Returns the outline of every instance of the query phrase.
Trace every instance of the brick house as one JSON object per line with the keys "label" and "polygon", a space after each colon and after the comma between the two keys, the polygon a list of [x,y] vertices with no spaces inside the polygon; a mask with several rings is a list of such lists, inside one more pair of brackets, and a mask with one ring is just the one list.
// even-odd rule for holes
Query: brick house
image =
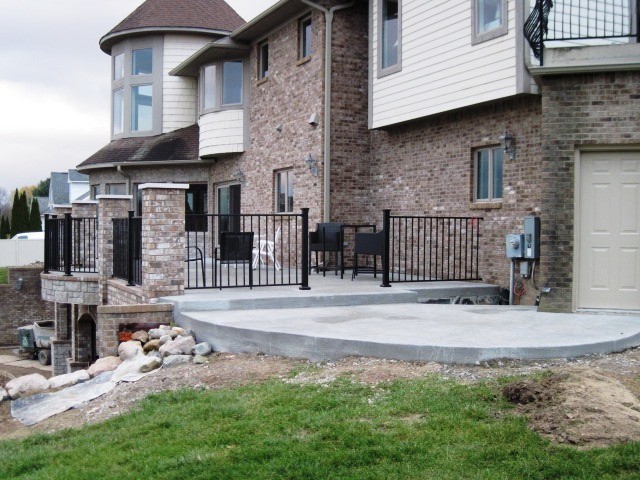
{"label": "brick house", "polygon": [[[96,276],[89,278],[91,303],[67,296],[63,279],[45,273],[44,296],[66,307],[67,322],[75,326],[83,311],[95,322],[99,355],[113,351],[113,323],[131,314],[167,316],[166,306],[153,305],[158,296],[184,293],[184,282],[185,212],[200,214],[291,213],[307,206],[311,225],[319,221],[380,222],[383,208],[402,215],[483,217],[479,270],[483,281],[508,286],[510,264],[504,254],[504,235],[522,231],[523,218],[531,215],[541,217],[541,260],[528,263],[536,272],[521,302],[531,304],[541,295],[541,309],[570,312],[582,308],[640,310],[640,202],[638,173],[640,169],[640,50],[637,43],[637,1],[619,0],[621,8],[599,13],[580,0],[558,0],[553,8],[541,0],[532,9],[515,0],[363,0],[354,2],[282,0],[246,24],[223,0],[148,0],[100,40],[100,48],[112,58],[112,141],[77,167],[89,177],[100,228]],[[145,280],[135,287],[112,277],[113,237],[109,219],[125,216],[129,209],[142,217],[142,238],[162,237],[141,253]],[[583,30],[570,37],[557,34],[555,26],[599,14],[604,25],[623,24],[622,31]],[[516,149],[505,151],[499,137],[511,137]],[[561,11],[563,3],[574,6],[572,16]],[[545,43],[534,37],[548,26]],[[543,8],[545,21],[536,23],[535,15]],[[606,229],[609,244],[600,242]],[[597,42],[578,37],[602,37]]]}

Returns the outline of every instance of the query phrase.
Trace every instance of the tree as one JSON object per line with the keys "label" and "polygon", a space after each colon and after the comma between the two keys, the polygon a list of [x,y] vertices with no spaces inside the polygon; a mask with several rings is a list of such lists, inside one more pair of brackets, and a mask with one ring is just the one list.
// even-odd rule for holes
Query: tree
{"label": "tree", "polygon": [[10,232],[10,226],[9,221],[6,216],[2,215],[0,219],[0,239],[5,239],[9,238]]}
{"label": "tree", "polygon": [[40,209],[38,199],[34,196],[32,199],[31,204],[29,220],[29,231],[42,231],[42,223],[40,215]]}
{"label": "tree", "polygon": [[20,195],[17,188],[15,191],[11,219],[11,237],[21,233],[29,231],[29,211],[26,198],[26,193],[24,192]]}
{"label": "tree", "polygon": [[45,197],[49,195],[50,182],[50,178],[46,178],[48,179],[41,180],[37,185],[32,191],[32,195],[35,197],[36,196]]}

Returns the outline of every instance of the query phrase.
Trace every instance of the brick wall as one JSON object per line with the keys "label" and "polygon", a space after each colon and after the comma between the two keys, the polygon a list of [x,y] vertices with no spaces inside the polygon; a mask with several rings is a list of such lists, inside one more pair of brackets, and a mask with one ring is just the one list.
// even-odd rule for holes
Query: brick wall
{"label": "brick wall", "polygon": [[570,311],[572,307],[574,244],[575,155],[578,150],[596,145],[601,146],[639,145],[640,141],[640,72],[617,72],[546,77],[542,79],[542,143],[541,194],[543,203],[546,207],[542,212],[541,266],[542,282],[551,288],[551,292],[543,297],[541,308],[548,311]]}
{"label": "brick wall", "polygon": [[85,304],[96,305],[100,303],[99,287],[98,278],[95,274],[88,274],[74,273],[73,276],[67,277],[60,274],[45,274],[41,274],[42,284],[42,299],[52,302],[75,304]]}
{"label": "brick wall", "polygon": [[[29,325],[36,321],[54,320],[54,305],[49,302],[43,301],[41,297],[41,285],[40,274],[42,270],[41,266],[33,267],[9,267],[9,285],[0,285],[0,345],[17,345],[17,330],[19,326]],[[19,278],[23,279],[22,289],[16,289]]]}
{"label": "brick wall", "polygon": [[131,305],[143,303],[146,301],[141,286],[128,286],[124,280],[116,279],[109,279],[107,282],[107,291],[108,305]]}

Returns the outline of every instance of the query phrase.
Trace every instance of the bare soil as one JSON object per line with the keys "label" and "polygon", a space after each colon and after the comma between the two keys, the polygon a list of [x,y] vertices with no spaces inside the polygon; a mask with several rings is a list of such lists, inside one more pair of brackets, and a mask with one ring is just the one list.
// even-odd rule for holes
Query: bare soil
{"label": "bare soil", "polygon": [[[515,378],[503,391],[506,398],[516,404],[516,411],[527,416],[533,429],[555,442],[591,448],[640,439],[640,348],[615,354],[588,356],[572,360],[560,359],[545,361],[496,361],[473,365],[448,365],[431,362],[423,363],[353,357],[330,363],[316,364],[294,359],[248,354],[213,354],[206,365],[182,365],[157,371],[134,383],[120,384],[116,389],[80,408],[62,413],[31,427],[25,427],[10,416],[10,402],[0,403],[0,439],[18,438],[37,432],[50,432],[102,421],[130,410],[143,398],[152,393],[185,388],[202,389],[218,389],[260,382],[269,379],[278,378],[289,382],[323,384],[340,377],[371,384],[375,384],[401,378],[422,378],[432,374],[466,383],[507,376]],[[534,380],[517,378],[537,374]]]}

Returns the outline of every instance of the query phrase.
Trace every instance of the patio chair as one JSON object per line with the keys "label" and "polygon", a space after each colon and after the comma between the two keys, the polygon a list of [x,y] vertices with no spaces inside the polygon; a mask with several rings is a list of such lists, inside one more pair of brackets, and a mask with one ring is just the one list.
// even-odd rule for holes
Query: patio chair
{"label": "patio chair", "polygon": [[196,276],[198,267],[197,262],[201,263],[200,264],[200,268],[202,273],[202,277],[203,287],[206,287],[206,279],[204,263],[204,256],[202,251],[199,247],[195,246],[189,246],[185,248],[185,263],[192,262],[196,262]]}
{"label": "patio chair", "polygon": [[[218,264],[227,266],[231,265],[237,268],[240,264],[244,269],[244,265],[248,265],[249,285],[251,289],[253,285],[253,274],[252,261],[254,253],[253,240],[254,236],[254,232],[221,232],[220,247],[214,250],[215,271],[216,279],[218,274]],[[219,270],[219,285],[222,289],[222,267]]]}
{"label": "patio chair", "polygon": [[318,223],[315,232],[309,232],[309,263],[311,267],[311,254],[315,251],[315,265],[316,273],[319,273],[318,254],[321,251],[323,255],[323,276],[326,276],[327,263],[326,260],[326,252],[334,252],[335,258],[335,275],[337,275],[340,264],[338,261],[339,253],[341,252],[342,238],[342,229],[343,223],[337,222],[328,222],[326,223]]}
{"label": "patio chair", "polygon": [[281,266],[275,255],[275,248],[280,240],[281,234],[281,227],[278,227],[273,240],[269,240],[265,237],[262,237],[257,240],[257,248],[254,248],[253,255],[253,262],[252,267],[255,271],[259,263],[261,265],[268,265],[268,260],[270,258],[276,270],[281,270]]}
{"label": "patio chair", "polygon": [[[377,278],[377,265],[376,260],[378,255],[382,257],[385,255],[384,248],[384,231],[380,231],[375,233],[355,232],[354,257],[354,265],[352,273],[352,280],[360,273],[373,273],[375,278]],[[360,267],[358,263],[358,255],[362,255],[373,256],[373,267]]]}

